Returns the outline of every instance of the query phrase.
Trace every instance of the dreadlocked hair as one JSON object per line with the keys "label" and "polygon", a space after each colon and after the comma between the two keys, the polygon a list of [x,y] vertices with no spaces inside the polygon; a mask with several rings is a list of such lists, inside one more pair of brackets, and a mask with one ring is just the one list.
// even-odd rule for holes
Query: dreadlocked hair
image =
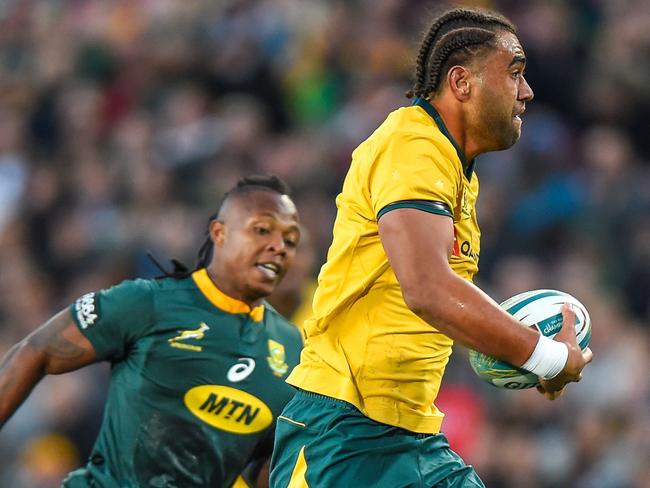
{"label": "dreadlocked hair", "polygon": [[473,8],[456,8],[446,12],[437,18],[430,27],[421,44],[416,61],[415,80],[412,89],[406,93],[407,98],[420,97],[424,98],[438,90],[445,75],[452,66],[466,63],[477,55],[487,46],[493,45],[494,40],[499,31],[517,32],[514,25],[503,16],[495,12],[483,9]]}
{"label": "dreadlocked hair", "polygon": [[250,175],[239,180],[234,187],[225,193],[220,202],[217,211],[210,216],[208,220],[208,228],[205,233],[206,237],[197,254],[197,260],[194,269],[191,270],[181,262],[175,259],[170,260],[173,266],[172,272],[166,271],[150,253],[147,254],[153,262],[164,274],[159,278],[169,277],[180,279],[186,278],[196,271],[209,265],[213,252],[213,243],[209,234],[209,226],[212,221],[217,219],[225,202],[229,199],[234,196],[257,191],[271,191],[281,195],[290,195],[291,192],[288,184],[278,177],[273,175],[268,176],[262,175]]}

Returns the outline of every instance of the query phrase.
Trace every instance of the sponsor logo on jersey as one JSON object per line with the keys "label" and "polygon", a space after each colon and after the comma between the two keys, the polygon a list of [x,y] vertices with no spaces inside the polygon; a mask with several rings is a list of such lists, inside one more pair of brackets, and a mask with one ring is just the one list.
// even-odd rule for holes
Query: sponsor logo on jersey
{"label": "sponsor logo on jersey", "polygon": [[286,373],[288,369],[288,365],[285,360],[285,350],[284,346],[280,343],[270,339],[268,340],[269,354],[267,358],[269,366],[273,372],[277,376],[282,376]]}
{"label": "sponsor logo on jersey", "polygon": [[94,292],[92,292],[84,295],[75,301],[74,308],[77,319],[82,329],[85,329],[93,325],[99,318],[99,306]]}
{"label": "sponsor logo on jersey", "polygon": [[471,244],[469,241],[463,241],[461,245],[460,246],[460,251],[463,255],[468,257],[477,262],[479,261],[479,253],[473,251]]}
{"label": "sponsor logo on jersey", "polygon": [[457,237],[457,231],[455,225],[454,228],[454,233],[453,248],[452,255],[458,257],[460,257],[460,248],[459,243]]}
{"label": "sponsor logo on jersey", "polygon": [[239,362],[230,368],[227,373],[227,379],[233,383],[242,381],[246,378],[254,371],[256,364],[254,358],[244,357],[238,359]]}
{"label": "sponsor logo on jersey", "polygon": [[219,385],[201,385],[188,390],[184,397],[184,403],[191,413],[207,424],[224,431],[240,434],[250,434],[258,432],[266,428],[272,423],[273,415],[269,407],[261,400],[249,393],[231,387]]}
{"label": "sponsor logo on jersey", "polygon": [[202,348],[201,346],[184,342],[191,339],[198,341],[203,339],[206,331],[210,329],[208,325],[201,321],[199,328],[191,330],[179,330],[179,335],[169,339],[168,341],[171,347],[199,352],[201,352]]}
{"label": "sponsor logo on jersey", "polygon": [[458,257],[465,256],[470,258],[476,262],[478,262],[480,255],[476,252],[472,250],[471,244],[468,240],[464,240],[460,242],[457,237],[457,231],[454,226],[454,238],[453,243],[452,254],[454,257]]}

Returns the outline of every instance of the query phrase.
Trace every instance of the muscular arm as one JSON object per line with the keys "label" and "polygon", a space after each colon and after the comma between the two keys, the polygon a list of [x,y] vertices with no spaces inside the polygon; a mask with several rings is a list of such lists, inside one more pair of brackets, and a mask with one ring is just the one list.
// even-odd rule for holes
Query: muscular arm
{"label": "muscular arm", "polygon": [[60,374],[78,369],[95,361],[96,357],[95,350],[87,339],[80,333],[67,309],[60,312],[39,328],[14,346],[10,350],[0,363],[0,429],[26,398],[37,383],[47,374]]}
{"label": "muscular arm", "polygon": [[453,222],[449,217],[432,214],[413,209],[399,209],[386,213],[379,221],[379,234],[390,263],[396,274],[407,306],[420,317],[463,345],[518,366],[522,365],[530,356],[538,340],[538,333],[523,326],[477,287],[454,273],[448,262],[453,246]]}

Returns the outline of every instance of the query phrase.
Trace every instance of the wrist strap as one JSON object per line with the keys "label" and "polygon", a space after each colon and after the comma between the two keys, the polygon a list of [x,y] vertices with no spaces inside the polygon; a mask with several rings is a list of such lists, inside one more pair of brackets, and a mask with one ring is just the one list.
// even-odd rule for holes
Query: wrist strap
{"label": "wrist strap", "polygon": [[553,340],[540,334],[537,344],[530,357],[521,367],[522,368],[535,374],[541,378],[546,380],[551,379],[558,375],[565,367],[568,357],[568,347],[564,343]]}

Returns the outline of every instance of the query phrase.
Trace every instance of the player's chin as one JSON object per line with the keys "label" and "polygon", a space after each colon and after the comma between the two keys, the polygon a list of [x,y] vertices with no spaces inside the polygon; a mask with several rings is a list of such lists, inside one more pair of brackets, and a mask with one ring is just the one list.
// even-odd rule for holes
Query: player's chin
{"label": "player's chin", "polygon": [[249,281],[249,288],[253,293],[261,298],[266,297],[273,293],[273,292],[279,283],[282,277],[269,278],[264,276],[260,278],[258,277],[253,277]]}
{"label": "player's chin", "polygon": [[507,149],[513,146],[519,139],[521,135],[521,124],[514,123],[512,127],[508,131],[504,133],[501,142],[501,150]]}
{"label": "player's chin", "polygon": [[276,283],[260,282],[259,280],[254,282],[249,283],[249,289],[251,292],[251,294],[259,298],[264,298],[272,294],[276,287]]}
{"label": "player's chin", "polygon": [[521,135],[521,130],[520,128],[514,132],[513,135],[511,139],[511,143],[510,145],[512,146],[520,139]]}

